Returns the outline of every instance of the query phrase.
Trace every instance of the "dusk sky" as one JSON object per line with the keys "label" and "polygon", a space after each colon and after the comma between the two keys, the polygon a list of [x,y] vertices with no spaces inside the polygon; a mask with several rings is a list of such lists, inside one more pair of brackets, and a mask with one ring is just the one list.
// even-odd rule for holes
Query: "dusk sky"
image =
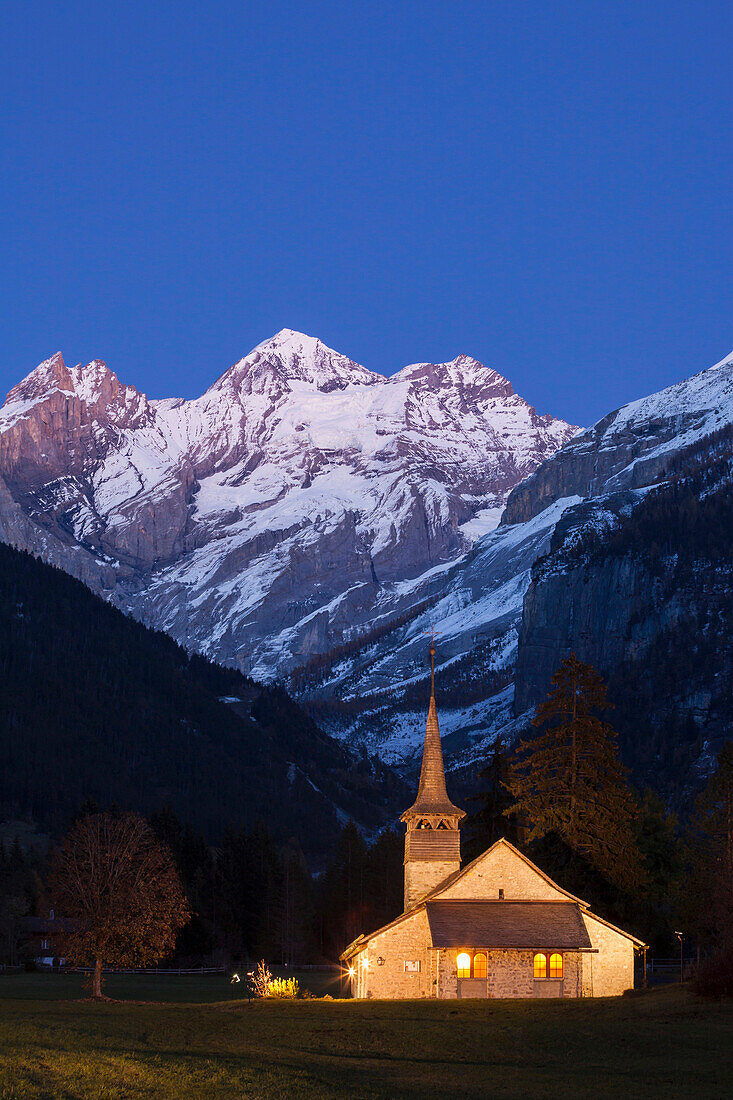
{"label": "dusk sky", "polygon": [[721,359],[733,344],[731,292],[731,5],[717,0],[686,2],[382,2],[38,3],[5,6],[0,63],[0,112],[3,336],[0,381],[4,393],[39,361],[60,348],[69,363],[101,357],[123,378],[154,397],[196,395],[250,348],[284,326],[307,332],[372,369],[389,374],[411,361],[443,361],[465,351],[497,369],[537,408],[585,425],[623,402],[670,384]]}

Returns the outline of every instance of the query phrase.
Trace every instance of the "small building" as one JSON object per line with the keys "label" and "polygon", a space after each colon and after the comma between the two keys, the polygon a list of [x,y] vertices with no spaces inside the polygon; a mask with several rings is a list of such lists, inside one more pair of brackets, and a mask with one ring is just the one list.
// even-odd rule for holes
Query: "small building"
{"label": "small building", "polygon": [[404,912],[389,924],[354,941],[340,956],[349,970],[354,998],[398,999],[406,998],[579,997],[619,995],[634,986],[634,950],[646,947],[642,941],[591,912],[587,903],[562,888],[504,838],[463,868],[460,863],[460,820],[466,815],[448,799],[434,690],[434,674],[431,670],[431,692],[417,801],[400,817],[406,824],[404,871]]}
{"label": "small building", "polygon": [[66,919],[56,917],[53,909],[49,909],[47,917],[27,917],[25,921],[26,941],[24,948],[24,955],[39,967],[51,967],[64,966],[66,959],[58,955],[56,941],[60,935],[69,930],[72,922]]}

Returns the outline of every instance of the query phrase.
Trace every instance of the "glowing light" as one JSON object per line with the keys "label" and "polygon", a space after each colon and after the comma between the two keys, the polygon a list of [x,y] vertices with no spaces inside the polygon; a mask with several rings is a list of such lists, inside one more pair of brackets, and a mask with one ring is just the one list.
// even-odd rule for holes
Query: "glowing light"
{"label": "glowing light", "polygon": [[550,955],[549,963],[551,979],[563,979],[563,956],[557,952]]}
{"label": "glowing light", "polygon": [[240,982],[240,978],[238,974],[239,973],[234,973],[231,978],[230,980],[230,984],[236,984]]}
{"label": "glowing light", "polygon": [[458,953],[458,955],[456,960],[458,972],[458,978],[461,979],[469,978],[470,974],[471,960],[469,954],[465,952]]}
{"label": "glowing light", "polygon": [[545,953],[537,953],[534,955],[533,966],[534,979],[543,979],[547,977],[547,959]]}
{"label": "glowing light", "polygon": [[362,963],[364,969],[368,969],[369,965],[369,959],[365,958]]}
{"label": "glowing light", "polygon": [[353,966],[348,968],[348,973],[351,978],[355,975],[355,969]]}

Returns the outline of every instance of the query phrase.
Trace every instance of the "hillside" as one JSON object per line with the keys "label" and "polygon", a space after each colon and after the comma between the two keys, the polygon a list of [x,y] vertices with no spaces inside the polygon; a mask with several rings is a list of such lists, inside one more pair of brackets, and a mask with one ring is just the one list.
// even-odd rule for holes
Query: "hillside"
{"label": "hillside", "polygon": [[167,636],[132,621],[65,573],[0,543],[0,816],[31,816],[50,830],[62,829],[86,797],[148,812],[168,802],[182,818],[215,840],[229,824],[250,827],[263,818],[278,839],[298,836],[304,849],[316,859],[327,849],[340,822],[352,815],[368,828],[382,824],[406,798],[394,776],[382,765],[331,740],[282,690],[264,687],[238,673],[188,654]]}

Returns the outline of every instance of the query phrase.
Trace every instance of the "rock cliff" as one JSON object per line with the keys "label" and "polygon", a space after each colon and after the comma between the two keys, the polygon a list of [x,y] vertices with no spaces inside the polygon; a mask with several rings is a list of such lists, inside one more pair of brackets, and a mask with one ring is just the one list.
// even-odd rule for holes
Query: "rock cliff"
{"label": "rock cliff", "polygon": [[733,701],[730,690],[733,662],[733,603],[730,597],[733,563],[733,361],[730,357],[707,372],[608,416],[544,465],[511,495],[503,521],[531,513],[557,491],[582,490],[589,498],[564,511],[552,534],[548,551],[535,562],[524,602],[516,657],[514,715],[525,718],[546,695],[552,674],[570,651],[594,665],[607,678],[624,756],[639,780],[664,789],[673,798],[707,768],[733,727]]}

